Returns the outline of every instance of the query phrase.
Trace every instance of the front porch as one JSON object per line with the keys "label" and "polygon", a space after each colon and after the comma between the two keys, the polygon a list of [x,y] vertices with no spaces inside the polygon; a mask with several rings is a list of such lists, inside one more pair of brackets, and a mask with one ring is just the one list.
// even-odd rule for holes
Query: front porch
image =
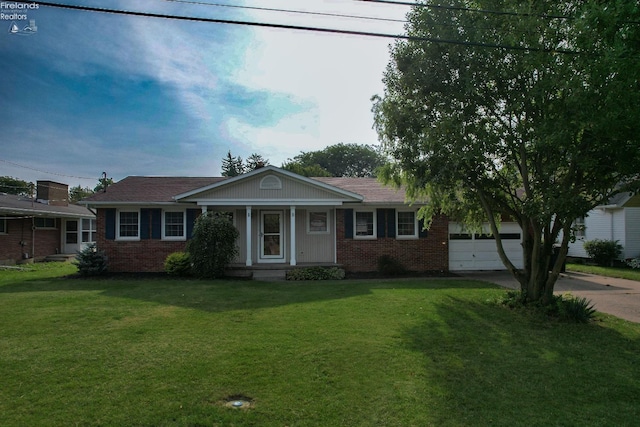
{"label": "front porch", "polygon": [[291,265],[287,263],[258,264],[258,265],[247,266],[243,264],[235,263],[230,265],[225,272],[226,276],[235,278],[259,280],[285,280],[287,271],[311,267],[342,268],[343,265],[329,262],[309,262],[307,263],[300,263],[296,265]]}

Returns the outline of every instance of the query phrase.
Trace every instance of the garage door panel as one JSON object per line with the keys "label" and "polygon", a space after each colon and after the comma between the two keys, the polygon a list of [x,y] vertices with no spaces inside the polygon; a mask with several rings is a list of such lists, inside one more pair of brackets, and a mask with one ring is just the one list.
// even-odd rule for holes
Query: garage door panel
{"label": "garage door panel", "polygon": [[[496,242],[493,236],[468,234],[466,239],[461,225],[456,223],[449,223],[449,270],[499,270],[506,269],[498,254]],[[504,236],[502,241],[505,252],[515,266],[520,269],[523,265],[521,239],[521,232],[519,226],[514,223],[503,223],[499,232]],[[488,229],[487,225],[482,229]]]}

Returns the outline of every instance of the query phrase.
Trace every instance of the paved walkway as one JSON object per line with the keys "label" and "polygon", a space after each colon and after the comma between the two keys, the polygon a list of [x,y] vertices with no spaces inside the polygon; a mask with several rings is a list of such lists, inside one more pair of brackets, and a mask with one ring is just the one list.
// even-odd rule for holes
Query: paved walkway
{"label": "paved walkway", "polygon": [[[555,293],[569,293],[573,295],[587,298],[593,302],[597,310],[606,313],[640,324],[640,282],[636,281],[606,277],[583,273],[573,272],[562,273],[555,286]],[[507,288],[520,289],[519,283],[507,271],[491,271],[489,272],[457,272],[460,276],[471,279],[491,282]]]}

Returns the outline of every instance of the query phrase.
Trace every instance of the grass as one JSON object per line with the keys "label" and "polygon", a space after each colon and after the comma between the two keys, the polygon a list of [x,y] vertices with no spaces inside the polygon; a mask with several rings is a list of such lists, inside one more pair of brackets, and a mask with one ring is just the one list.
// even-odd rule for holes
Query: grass
{"label": "grass", "polygon": [[[585,325],[550,322],[491,303],[505,291],[483,282],[444,279],[374,280],[322,282],[281,282],[107,279],[94,280],[59,278],[73,270],[65,265],[26,271],[0,271],[0,414],[2,426],[98,425],[103,426],[542,426],[554,425],[609,426],[638,425],[640,389],[640,325],[599,314],[597,322]],[[252,398],[250,409],[230,409],[224,405],[228,397]]]}
{"label": "grass", "polygon": [[631,280],[640,281],[640,270],[623,267],[604,267],[592,265],[579,264],[575,263],[571,263],[566,265],[567,271],[572,271],[592,274],[610,277],[621,278]]}

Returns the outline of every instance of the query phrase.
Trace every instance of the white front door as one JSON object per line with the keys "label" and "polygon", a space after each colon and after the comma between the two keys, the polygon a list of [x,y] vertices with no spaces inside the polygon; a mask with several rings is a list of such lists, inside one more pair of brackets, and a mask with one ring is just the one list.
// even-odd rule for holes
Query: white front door
{"label": "white front door", "polygon": [[79,221],[75,219],[68,219],[64,221],[64,247],[61,252],[65,253],[70,254],[78,252],[80,249],[80,238]]}
{"label": "white front door", "polygon": [[284,262],[283,211],[261,211],[260,234],[260,239],[259,258],[261,262]]}

